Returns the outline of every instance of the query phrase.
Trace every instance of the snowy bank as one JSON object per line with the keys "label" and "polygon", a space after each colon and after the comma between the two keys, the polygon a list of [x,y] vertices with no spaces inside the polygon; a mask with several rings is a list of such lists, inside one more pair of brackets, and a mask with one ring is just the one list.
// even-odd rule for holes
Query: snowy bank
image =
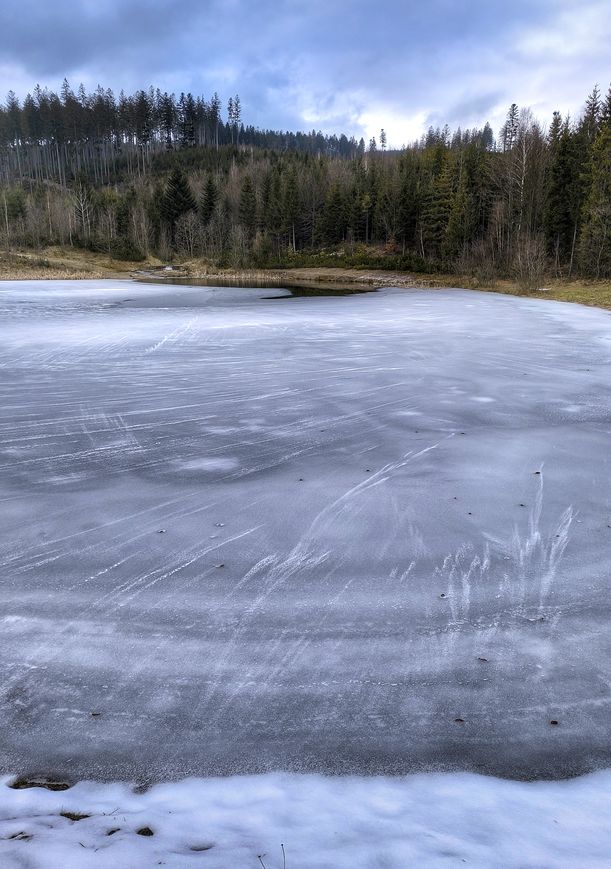
{"label": "snowy bank", "polygon": [[217,869],[256,867],[298,869],[403,869],[414,866],[545,867],[608,867],[611,853],[611,770],[567,781],[522,783],[469,774],[435,774],[404,777],[329,777],[281,773],[227,778],[193,779],[157,785],[144,793],[136,793],[130,785],[83,782],[58,793],[41,788],[11,789],[5,776],[0,783],[0,864],[4,867],[43,867],[47,869],[102,867],[129,869],[159,865],[174,867],[202,866]]}

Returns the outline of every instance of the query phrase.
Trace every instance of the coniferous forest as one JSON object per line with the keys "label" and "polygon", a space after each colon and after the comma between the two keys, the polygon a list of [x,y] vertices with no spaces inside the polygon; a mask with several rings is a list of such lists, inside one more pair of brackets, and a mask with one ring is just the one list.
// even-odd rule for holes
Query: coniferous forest
{"label": "coniferous forest", "polygon": [[432,128],[418,141],[399,150],[387,150],[385,131],[367,143],[340,135],[260,130],[243,121],[239,95],[223,104],[217,94],[208,100],[151,89],[117,97],[109,90],[73,91],[66,80],[59,94],[38,87],[21,102],[11,91],[0,111],[0,241],[7,248],[70,245],[108,253],[117,259],[137,260],[153,254],[163,260],[203,258],[218,266],[358,265],[415,271],[455,271],[486,281],[508,275],[536,283],[543,274],[603,278],[611,276],[611,86],[604,96],[596,86],[587,98],[580,117],[535,118],[529,108],[510,107],[502,130]]}

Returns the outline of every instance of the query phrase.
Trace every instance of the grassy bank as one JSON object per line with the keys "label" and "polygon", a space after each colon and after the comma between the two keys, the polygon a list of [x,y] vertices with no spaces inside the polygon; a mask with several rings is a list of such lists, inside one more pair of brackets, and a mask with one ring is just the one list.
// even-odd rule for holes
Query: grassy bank
{"label": "grassy bank", "polygon": [[516,285],[509,282],[500,281],[496,287],[490,288],[482,287],[480,288],[490,291],[516,295],[521,295],[534,298],[545,298],[603,308],[611,310],[611,281],[598,281],[581,279],[571,280],[559,280],[555,279],[545,283],[544,289],[522,294]]}
{"label": "grassy bank", "polygon": [[108,255],[72,248],[49,248],[40,252],[14,251],[0,253],[0,280],[75,279],[125,279],[134,276],[145,280],[147,276],[166,277],[170,280],[178,276],[195,280],[231,280],[267,282],[274,286],[283,283],[324,285],[328,287],[354,285],[369,287],[395,286],[402,287],[460,287],[533,298],[545,298],[611,309],[611,281],[547,279],[541,289],[524,293],[514,281],[500,279],[492,286],[479,283],[468,276],[456,274],[417,274],[385,269],[348,268],[324,266],[272,269],[219,270],[202,260],[187,261],[177,267],[175,271],[166,273],[161,270],[162,262],[150,257],[145,262],[129,262],[114,260]]}
{"label": "grassy bank", "polygon": [[[116,278],[129,278],[133,270],[146,264],[117,261],[104,254],[99,254],[74,248],[57,248],[53,247],[40,251],[0,251],[0,280],[56,280]],[[151,261],[147,264],[154,265],[156,261]]]}

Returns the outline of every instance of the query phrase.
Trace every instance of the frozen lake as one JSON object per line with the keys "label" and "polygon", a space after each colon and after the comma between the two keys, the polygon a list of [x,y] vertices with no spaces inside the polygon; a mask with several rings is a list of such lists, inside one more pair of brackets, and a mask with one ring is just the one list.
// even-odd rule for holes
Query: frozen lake
{"label": "frozen lake", "polygon": [[266,298],[283,292],[105,282],[18,282],[0,284],[1,633],[0,772],[147,781],[205,775],[283,770],[363,774],[468,769],[507,776],[556,778],[610,765],[611,662],[609,625],[611,557],[611,314],[583,307],[463,291],[395,291],[330,298]]}

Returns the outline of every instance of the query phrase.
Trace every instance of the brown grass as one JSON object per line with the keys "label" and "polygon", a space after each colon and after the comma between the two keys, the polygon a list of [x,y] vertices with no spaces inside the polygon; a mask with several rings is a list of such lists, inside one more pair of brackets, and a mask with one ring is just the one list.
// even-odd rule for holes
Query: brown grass
{"label": "brown grass", "polygon": [[611,309],[611,281],[577,280],[561,280],[555,279],[545,283],[544,288],[524,294],[519,292],[517,288],[509,282],[499,282],[498,286],[490,289],[482,287],[488,291],[510,294],[521,295],[529,298],[546,299],[575,303],[607,309]]}
{"label": "brown grass", "polygon": [[0,252],[0,280],[32,280],[45,279],[68,280],[106,278],[129,278],[132,271],[148,263],[139,263],[121,262],[111,259],[107,254],[99,254],[72,248],[51,247],[40,251],[18,251]]}
{"label": "brown grass", "polygon": [[75,822],[91,817],[91,815],[82,813],[68,811],[66,810],[60,812],[60,816],[72,821]]}

